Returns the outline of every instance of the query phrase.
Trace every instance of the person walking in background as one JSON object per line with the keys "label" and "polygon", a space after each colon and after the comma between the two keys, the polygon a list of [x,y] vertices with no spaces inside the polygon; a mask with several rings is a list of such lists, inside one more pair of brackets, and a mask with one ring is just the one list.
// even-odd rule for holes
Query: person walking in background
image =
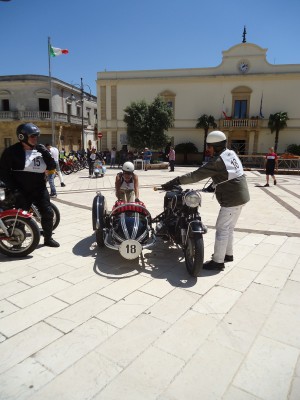
{"label": "person walking in background", "polygon": [[56,170],[54,169],[52,170],[48,170],[46,171],[47,175],[48,183],[49,181],[50,191],[50,197],[55,197],[56,199],[57,195],[55,183],[55,178]]}
{"label": "person walking in background", "polygon": [[147,171],[148,169],[149,164],[150,166],[152,156],[152,152],[148,149],[150,148],[145,147],[143,155],[144,165],[144,170]]}
{"label": "person walking in background", "polygon": [[174,172],[175,160],[175,151],[173,146],[171,146],[170,149],[169,154],[167,156],[169,160],[170,168],[170,172]]}
{"label": "person walking in background", "polygon": [[276,153],[274,152],[274,148],[272,147],[269,148],[269,152],[265,157],[265,164],[264,162],[266,173],[266,185],[265,183],[264,187],[269,187],[269,176],[271,175],[273,179],[274,183],[275,186],[277,183],[274,173],[275,167],[276,169],[276,173],[278,170],[278,157]]}
{"label": "person walking in background", "polygon": [[115,167],[116,159],[116,147],[113,147],[110,154],[110,167],[113,168]]}
{"label": "person walking in background", "polygon": [[[59,150],[55,147],[47,143],[46,146],[46,147],[55,161],[56,165],[56,172],[58,176],[60,181],[61,187],[65,187],[66,185],[64,182],[64,180],[60,169],[59,160]],[[54,177],[53,179],[53,185],[54,183]],[[49,183],[50,185],[50,180]],[[55,178],[55,175],[54,176]]]}
{"label": "person walking in background", "polygon": [[97,148],[93,147],[88,157],[89,173],[89,178],[92,178],[94,170],[94,164],[97,157],[96,149]]}

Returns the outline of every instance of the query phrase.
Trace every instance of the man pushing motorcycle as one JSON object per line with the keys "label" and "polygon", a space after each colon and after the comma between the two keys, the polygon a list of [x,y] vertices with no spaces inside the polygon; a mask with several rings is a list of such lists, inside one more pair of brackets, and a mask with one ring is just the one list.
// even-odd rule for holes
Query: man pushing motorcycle
{"label": "man pushing motorcycle", "polygon": [[176,185],[192,183],[211,177],[215,188],[216,197],[221,207],[218,216],[216,223],[216,229],[214,249],[214,253],[211,260],[204,263],[203,269],[223,271],[225,262],[233,261],[233,231],[242,210],[242,206],[250,200],[246,177],[240,160],[235,152],[226,148],[227,139],[224,133],[220,131],[213,131],[208,134],[206,142],[208,151],[210,152],[211,159],[195,171],[176,178],[162,185],[163,190],[169,190]]}
{"label": "man pushing motorcycle", "polygon": [[134,172],[134,165],[129,161],[124,163],[122,167],[122,171],[117,174],[115,182],[116,195],[117,199],[127,202],[139,202],[139,187],[138,176]]}
{"label": "man pushing motorcycle", "polygon": [[39,209],[41,216],[41,223],[43,230],[45,246],[56,247],[61,246],[52,238],[53,222],[53,212],[50,203],[50,199],[48,191],[46,187],[45,170],[52,170],[56,168],[55,161],[44,145],[36,143],[41,132],[36,125],[29,123],[18,125],[16,132],[19,142],[5,149],[0,160],[0,177],[9,188],[16,190],[18,194],[16,198],[16,207],[28,210],[33,202]]}

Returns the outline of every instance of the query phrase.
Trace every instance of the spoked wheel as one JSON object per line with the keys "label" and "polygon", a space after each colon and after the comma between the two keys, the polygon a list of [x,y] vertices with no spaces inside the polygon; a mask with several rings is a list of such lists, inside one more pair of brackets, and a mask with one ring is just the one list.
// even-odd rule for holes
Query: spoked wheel
{"label": "spoked wheel", "polygon": [[186,264],[186,267],[190,275],[194,277],[197,277],[203,267],[204,253],[204,245],[203,238],[202,234],[198,234],[194,235],[195,234],[190,233],[187,239],[187,244],[184,252]]}
{"label": "spoked wheel", "polygon": [[58,208],[54,203],[50,202],[51,207],[53,211],[53,230],[55,230],[59,224],[60,222],[60,212]]}
{"label": "spoked wheel", "polygon": [[[53,211],[53,230],[55,230],[59,224],[60,222],[60,212],[58,208],[54,203],[50,202],[50,205]],[[33,204],[31,207],[30,211],[35,219],[40,225],[41,222],[41,215],[36,205]]]}
{"label": "spoked wheel", "polygon": [[40,240],[40,231],[38,226],[33,219],[26,218],[19,216],[15,225],[15,217],[6,216],[2,220],[2,221],[11,236],[8,238],[3,238],[4,234],[0,234],[1,239],[0,242],[0,252],[10,257],[22,257],[26,256],[35,250]]}
{"label": "spoked wheel", "polygon": [[66,175],[68,175],[72,173],[73,172],[73,168],[70,165],[66,164],[62,164],[61,167],[61,172],[65,174]]}

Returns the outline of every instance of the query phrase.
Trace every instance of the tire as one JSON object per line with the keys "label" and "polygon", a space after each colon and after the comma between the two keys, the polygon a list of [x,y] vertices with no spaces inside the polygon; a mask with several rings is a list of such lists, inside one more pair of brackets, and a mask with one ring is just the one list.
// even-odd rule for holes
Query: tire
{"label": "tire", "polygon": [[198,276],[203,267],[204,253],[204,245],[203,238],[202,234],[195,234],[191,233],[187,239],[187,245],[184,251],[186,266],[187,270],[191,276],[196,277]]}
{"label": "tire", "polygon": [[[105,244],[104,241],[104,234],[103,227],[101,227],[95,231],[96,235],[96,241],[99,248],[103,248]],[[102,226],[102,223],[101,224]]]}
{"label": "tire", "polygon": [[[104,237],[105,221],[107,213],[107,209],[106,200],[104,196],[100,194],[99,194],[94,197],[93,201],[92,210],[92,217],[93,229],[95,230],[96,236],[96,240],[98,247],[104,247],[105,243],[104,242]],[[99,221],[99,226],[97,223],[97,218]]]}
{"label": "tire", "polygon": [[69,165],[67,164],[63,164],[61,167],[61,172],[65,174],[66,175],[68,175],[72,173],[73,172],[73,168]]}
{"label": "tire", "polygon": [[30,218],[26,218],[19,216],[18,217],[16,224],[15,224],[15,217],[8,216],[1,219],[10,233],[12,232],[14,224],[15,225],[14,232],[10,240],[0,240],[0,251],[1,253],[10,257],[22,257],[26,256],[35,250],[39,243],[40,239],[40,232],[39,228],[37,224],[34,220]]}
{"label": "tire", "polygon": [[[53,230],[55,230],[59,224],[60,222],[60,212],[58,208],[54,203],[50,202],[50,205],[53,211]],[[41,224],[41,216],[39,211],[36,205],[33,205],[35,206],[31,208],[30,211],[33,215],[33,216],[38,223]]]}
{"label": "tire", "polygon": [[59,224],[60,222],[60,212],[58,208],[54,203],[50,202],[50,204],[54,214],[53,221],[53,230],[55,230]]}

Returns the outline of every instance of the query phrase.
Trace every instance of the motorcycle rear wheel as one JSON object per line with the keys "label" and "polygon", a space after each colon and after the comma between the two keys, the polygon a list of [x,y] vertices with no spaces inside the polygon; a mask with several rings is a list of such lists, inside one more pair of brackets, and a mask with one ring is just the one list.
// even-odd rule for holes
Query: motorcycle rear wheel
{"label": "motorcycle rear wheel", "polygon": [[[22,257],[26,256],[35,250],[39,243],[40,239],[40,231],[38,226],[36,222],[32,219],[19,216],[18,217],[16,224],[15,224],[15,217],[7,216],[2,219],[9,233],[11,234],[13,229],[14,223],[15,227],[12,235],[9,239],[0,240],[0,252],[5,255],[11,257]],[[2,233],[1,235],[2,239],[3,237]]]}
{"label": "motorcycle rear wheel", "polygon": [[[59,224],[60,222],[60,212],[57,206],[52,202],[50,202],[50,205],[52,209],[53,213],[53,230],[55,230]],[[30,211],[35,219],[40,225],[41,222],[41,216],[39,211],[36,205],[33,206],[35,207],[31,207]]]}
{"label": "motorcycle rear wheel", "polygon": [[198,276],[203,267],[204,255],[204,243],[202,234],[195,234],[190,233],[189,237],[187,239],[187,244],[184,253],[186,265],[187,270],[191,276],[196,277]]}

